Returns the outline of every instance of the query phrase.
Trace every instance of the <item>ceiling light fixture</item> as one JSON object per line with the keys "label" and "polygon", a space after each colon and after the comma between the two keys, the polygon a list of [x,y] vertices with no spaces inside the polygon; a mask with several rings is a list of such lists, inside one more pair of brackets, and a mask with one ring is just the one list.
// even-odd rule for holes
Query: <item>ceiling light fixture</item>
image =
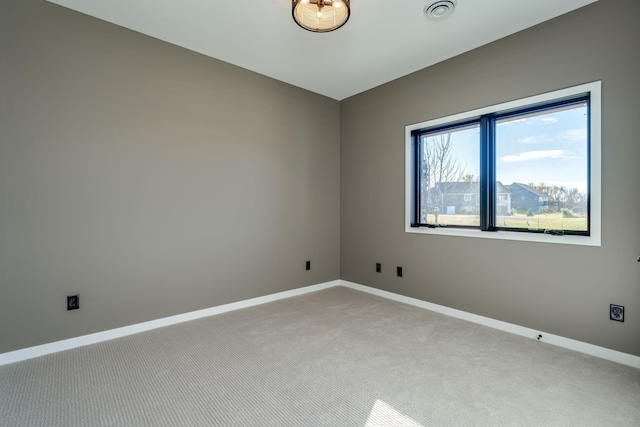
{"label": "ceiling light fixture", "polygon": [[456,5],[456,0],[441,0],[426,5],[424,9],[426,16],[432,19],[442,19],[452,13]]}
{"label": "ceiling light fixture", "polygon": [[293,18],[297,24],[306,30],[314,32],[329,32],[338,29],[346,23],[350,15],[350,0],[292,0],[292,12]]}

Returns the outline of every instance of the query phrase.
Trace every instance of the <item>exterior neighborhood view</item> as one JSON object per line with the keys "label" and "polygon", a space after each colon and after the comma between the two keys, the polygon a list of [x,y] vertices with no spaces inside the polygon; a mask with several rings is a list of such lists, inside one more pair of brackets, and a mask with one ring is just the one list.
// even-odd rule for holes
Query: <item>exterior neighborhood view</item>
{"label": "exterior neighborhood view", "polygon": [[[494,227],[539,230],[588,231],[588,159],[587,108],[585,104],[578,104],[498,121],[496,127],[495,166],[495,184],[493,205],[495,214]],[[420,223],[433,226],[480,226],[481,204],[479,138],[479,125],[473,124],[423,136],[420,172]]]}

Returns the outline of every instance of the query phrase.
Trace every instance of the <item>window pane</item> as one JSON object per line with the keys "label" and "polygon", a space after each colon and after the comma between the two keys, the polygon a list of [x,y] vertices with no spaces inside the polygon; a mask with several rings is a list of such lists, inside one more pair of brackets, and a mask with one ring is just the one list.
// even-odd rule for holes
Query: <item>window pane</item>
{"label": "window pane", "polygon": [[588,114],[587,103],[583,102],[496,121],[496,166],[497,192],[496,227],[543,230],[588,231]]}
{"label": "window pane", "polygon": [[420,212],[422,224],[442,226],[467,226],[479,227],[480,223],[479,154],[479,125],[474,124],[437,133],[429,133],[421,135],[421,201]]}

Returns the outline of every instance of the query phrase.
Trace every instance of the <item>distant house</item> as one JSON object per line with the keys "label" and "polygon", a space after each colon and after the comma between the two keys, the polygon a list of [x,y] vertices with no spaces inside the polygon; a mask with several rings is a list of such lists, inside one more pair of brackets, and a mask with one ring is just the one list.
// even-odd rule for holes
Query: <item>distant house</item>
{"label": "distant house", "polygon": [[[477,215],[480,213],[479,182],[442,182],[437,184],[434,190],[439,196],[443,214],[472,214]],[[497,185],[496,203],[498,215],[511,214],[511,195],[509,189],[500,182]]]}
{"label": "distant house", "polygon": [[507,186],[511,193],[512,206],[520,213],[526,213],[530,208],[535,213],[541,213],[543,207],[549,206],[549,199],[547,195],[530,186],[520,183],[513,183]]}

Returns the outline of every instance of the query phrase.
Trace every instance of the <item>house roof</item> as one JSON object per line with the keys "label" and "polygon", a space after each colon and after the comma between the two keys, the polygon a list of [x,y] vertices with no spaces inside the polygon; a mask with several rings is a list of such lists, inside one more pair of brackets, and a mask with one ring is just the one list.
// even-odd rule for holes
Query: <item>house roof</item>
{"label": "house roof", "polygon": [[[439,191],[449,194],[470,194],[479,193],[479,182],[469,182],[464,181],[460,182],[445,182],[437,183],[437,187]],[[506,194],[511,192],[508,187],[503,185],[499,180],[497,186],[497,194]]]}
{"label": "house roof", "polygon": [[528,185],[520,183],[515,182],[506,187],[512,192],[514,188],[518,187],[526,191],[530,192],[539,197],[548,197],[547,195],[543,193]]}

